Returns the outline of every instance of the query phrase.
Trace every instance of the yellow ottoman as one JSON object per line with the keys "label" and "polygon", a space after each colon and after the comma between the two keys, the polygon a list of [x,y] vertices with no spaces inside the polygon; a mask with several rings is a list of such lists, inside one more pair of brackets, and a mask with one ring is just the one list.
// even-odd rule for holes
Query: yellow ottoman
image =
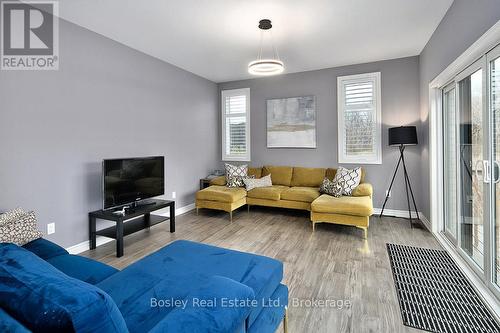
{"label": "yellow ottoman", "polygon": [[367,236],[367,231],[369,224],[369,218],[373,213],[373,208],[371,196],[350,196],[334,197],[329,195],[323,194],[311,203],[311,221],[314,229],[316,223],[330,223],[347,225],[351,225],[363,229],[364,231],[365,239]]}
{"label": "yellow ottoman", "polygon": [[195,203],[197,211],[201,208],[220,210],[229,212],[231,222],[232,220],[232,212],[236,209],[246,204],[246,197],[247,193],[245,189],[240,187],[230,188],[226,186],[212,185],[196,193],[196,203]]}

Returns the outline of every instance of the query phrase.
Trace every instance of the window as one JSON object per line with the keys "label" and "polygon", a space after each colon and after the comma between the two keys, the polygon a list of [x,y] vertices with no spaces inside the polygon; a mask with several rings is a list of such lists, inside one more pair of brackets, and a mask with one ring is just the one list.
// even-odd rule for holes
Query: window
{"label": "window", "polygon": [[364,74],[338,77],[337,81],[338,99],[338,153],[339,163],[382,164],[381,131],[381,105],[380,72]]}
{"label": "window", "polygon": [[227,161],[250,161],[250,88],[243,88],[245,89],[222,90],[222,160]]}

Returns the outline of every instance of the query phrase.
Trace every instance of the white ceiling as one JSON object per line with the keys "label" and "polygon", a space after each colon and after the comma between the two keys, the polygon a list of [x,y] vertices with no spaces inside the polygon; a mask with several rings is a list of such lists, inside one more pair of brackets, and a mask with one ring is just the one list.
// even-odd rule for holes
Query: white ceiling
{"label": "white ceiling", "polygon": [[73,0],[60,2],[60,16],[65,19],[215,82],[222,82],[252,77],[247,72],[247,64],[257,56],[260,34],[257,26],[259,19],[268,18],[272,20],[274,41],[285,64],[285,73],[297,72],[416,55],[420,53],[450,6],[453,0],[232,0],[146,0]]}

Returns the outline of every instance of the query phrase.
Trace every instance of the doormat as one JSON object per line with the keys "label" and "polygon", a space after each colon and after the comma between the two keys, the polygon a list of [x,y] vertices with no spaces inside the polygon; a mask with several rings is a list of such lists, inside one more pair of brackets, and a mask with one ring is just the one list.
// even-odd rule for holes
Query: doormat
{"label": "doormat", "polygon": [[387,243],[387,247],[402,316],[403,324],[412,327],[432,332],[500,332],[500,326],[479,297],[467,279],[446,251],[399,245]]}

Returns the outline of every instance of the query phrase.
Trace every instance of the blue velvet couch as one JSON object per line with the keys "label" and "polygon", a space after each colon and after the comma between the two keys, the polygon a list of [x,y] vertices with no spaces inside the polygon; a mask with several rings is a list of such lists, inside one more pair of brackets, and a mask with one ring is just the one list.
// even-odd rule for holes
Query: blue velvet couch
{"label": "blue velvet couch", "polygon": [[285,315],[288,302],[288,288],[281,283],[283,275],[283,266],[281,262],[270,258],[187,241],[176,241],[120,271],[114,268],[91,259],[71,254],[57,245],[45,239],[38,239],[22,247],[6,243],[0,243],[0,332],[136,332],[191,332],[241,332],[260,333],[275,332]]}

